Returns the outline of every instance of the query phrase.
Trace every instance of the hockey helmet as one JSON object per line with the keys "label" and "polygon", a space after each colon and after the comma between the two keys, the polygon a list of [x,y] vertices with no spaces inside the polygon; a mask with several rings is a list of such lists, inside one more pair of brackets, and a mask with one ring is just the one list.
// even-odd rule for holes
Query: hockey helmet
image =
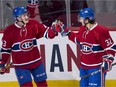
{"label": "hockey helmet", "polygon": [[24,7],[17,7],[13,9],[13,16],[16,17],[21,15],[29,11]]}
{"label": "hockey helmet", "polygon": [[94,20],[95,18],[94,17],[94,13],[95,13],[93,9],[91,8],[85,8],[81,10],[79,14],[79,17],[85,18],[83,19],[89,18],[89,20]]}

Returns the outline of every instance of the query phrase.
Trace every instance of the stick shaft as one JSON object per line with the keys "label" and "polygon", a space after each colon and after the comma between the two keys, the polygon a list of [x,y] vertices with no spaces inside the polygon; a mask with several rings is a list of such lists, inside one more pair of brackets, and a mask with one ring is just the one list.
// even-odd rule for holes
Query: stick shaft
{"label": "stick shaft", "polygon": [[[89,74],[82,76],[81,79],[85,78],[92,75],[96,74],[102,71],[103,70],[99,70],[95,71]],[[116,62],[112,64],[112,66],[116,65]]]}
{"label": "stick shaft", "polygon": [[13,10],[13,6],[9,3],[6,3],[6,6],[12,10]]}

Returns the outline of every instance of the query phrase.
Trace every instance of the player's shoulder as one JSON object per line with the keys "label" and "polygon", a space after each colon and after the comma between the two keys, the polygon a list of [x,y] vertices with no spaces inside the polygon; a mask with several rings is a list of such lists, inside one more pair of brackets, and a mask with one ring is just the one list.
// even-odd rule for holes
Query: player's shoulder
{"label": "player's shoulder", "polygon": [[12,32],[15,26],[16,25],[12,24],[8,26],[7,26],[5,30],[3,31],[6,32],[10,32],[8,33]]}
{"label": "player's shoulder", "polygon": [[109,32],[109,28],[103,25],[99,25],[101,24],[97,25],[97,27],[96,27],[98,32],[104,33]]}
{"label": "player's shoulder", "polygon": [[87,30],[86,26],[82,26],[84,25],[80,26],[80,29],[83,30]]}
{"label": "player's shoulder", "polygon": [[86,31],[86,27],[84,26],[80,26],[79,32],[81,32]]}
{"label": "player's shoulder", "polygon": [[100,29],[102,31],[108,31],[109,30],[108,27],[107,27],[103,25],[100,24],[97,26],[99,30]]}

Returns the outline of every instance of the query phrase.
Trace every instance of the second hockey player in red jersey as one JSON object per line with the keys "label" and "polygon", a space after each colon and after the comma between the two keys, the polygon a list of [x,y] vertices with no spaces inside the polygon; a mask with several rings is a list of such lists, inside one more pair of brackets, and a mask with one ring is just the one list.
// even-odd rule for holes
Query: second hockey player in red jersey
{"label": "second hockey player in red jersey", "polygon": [[37,86],[38,87],[47,87],[47,83],[46,81],[47,77],[46,74],[40,53],[37,46],[37,41],[35,40],[44,37],[48,39],[51,39],[57,36],[57,32],[52,29],[52,25],[51,27],[44,26],[46,25],[40,23],[37,21],[33,20],[29,20],[29,14],[28,10],[24,7],[16,7],[15,9],[14,7],[13,14],[16,20],[15,23],[7,27],[4,32],[2,40],[2,47],[1,51],[2,55],[2,59],[0,59],[0,69],[4,71],[2,72],[0,72],[2,74],[6,73],[5,72],[4,68],[7,61],[10,57],[11,54],[12,56],[12,65],[14,66],[17,78],[20,85],[20,87],[33,87],[31,75],[32,75]]}
{"label": "second hockey player in red jersey", "polygon": [[56,20],[56,24],[55,26],[58,32],[60,32],[62,36],[68,36],[69,40],[70,40],[77,44],[80,44],[80,51],[81,49],[80,55],[81,59],[80,66],[80,77],[84,76],[91,73],[102,69],[102,72],[100,72],[96,74],[80,80],[80,87],[104,87],[105,84],[104,84],[106,72],[111,70],[112,63],[114,59],[115,53],[115,46],[113,41],[109,33],[108,28],[104,27],[105,26],[100,25],[96,22],[95,21],[94,13],[93,9],[89,8],[84,8],[86,9],[82,9],[79,14],[79,19],[78,21],[82,23],[82,25],[78,33],[74,33],[69,30],[68,29],[63,23],[62,21],[58,20]]}

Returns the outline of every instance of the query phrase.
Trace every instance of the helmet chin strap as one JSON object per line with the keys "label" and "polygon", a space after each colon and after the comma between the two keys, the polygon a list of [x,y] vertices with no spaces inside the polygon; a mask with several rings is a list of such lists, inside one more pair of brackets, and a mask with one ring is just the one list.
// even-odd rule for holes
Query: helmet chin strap
{"label": "helmet chin strap", "polygon": [[88,31],[87,23],[88,24],[90,23],[88,22],[86,23],[85,21],[86,19],[84,20],[84,24]]}
{"label": "helmet chin strap", "polygon": [[23,26],[27,23],[23,23],[25,22],[21,19],[23,21],[21,21],[17,19],[17,24],[19,22],[23,24]]}

